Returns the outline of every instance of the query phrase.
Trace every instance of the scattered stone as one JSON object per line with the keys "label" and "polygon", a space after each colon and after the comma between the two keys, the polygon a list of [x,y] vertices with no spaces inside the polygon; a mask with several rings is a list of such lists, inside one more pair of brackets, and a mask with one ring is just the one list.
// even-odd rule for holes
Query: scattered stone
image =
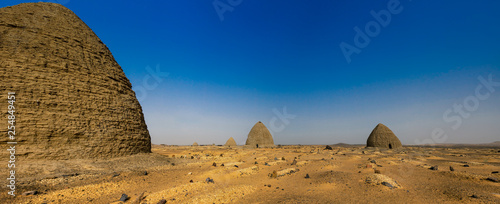
{"label": "scattered stone", "polygon": [[212,165],[212,166],[216,167],[217,165],[214,161]]}
{"label": "scattered stone", "polygon": [[275,156],[274,160],[278,160],[277,156],[276,158]]}
{"label": "scattered stone", "polygon": [[193,183],[193,180],[188,181],[191,183]]}
{"label": "scattered stone", "polygon": [[194,159],[194,156],[191,156],[191,159]]}
{"label": "scattered stone", "polygon": [[283,158],[282,156],[281,160],[285,160],[284,156]]}
{"label": "scattered stone", "polygon": [[464,167],[471,167],[467,164],[466,164],[464,165],[462,166]]}
{"label": "scattered stone", "polygon": [[376,169],[374,171],[375,174],[381,174],[381,171]]}
{"label": "scattered stone", "polygon": [[327,145],[326,144],[325,150],[333,150],[333,148],[331,146]]}
{"label": "scattered stone", "polygon": [[474,194],[470,197],[474,198],[478,198],[480,197]]}
{"label": "scattered stone", "polygon": [[129,199],[128,195],[124,194],[123,193],[119,201],[125,202],[125,201]]}
{"label": "scattered stone", "polygon": [[141,201],[145,198],[144,195],[145,192],[143,192],[131,203],[134,204],[140,204]]}
{"label": "scattered stone", "polygon": [[119,173],[115,173],[112,177],[116,177],[121,175]]}
{"label": "scattered stone", "polygon": [[292,165],[296,165],[297,164],[297,160],[296,162],[295,158],[291,164]]}
{"label": "scattered stone", "polygon": [[234,167],[239,168],[239,166],[238,165],[234,165]]}
{"label": "scattered stone", "polygon": [[172,166],[175,166],[175,163],[171,163]]}
{"label": "scattered stone", "polygon": [[370,163],[372,163],[376,164],[376,161],[375,160],[371,160]]}
{"label": "scattered stone", "polygon": [[305,178],[307,179],[310,178],[309,174],[306,174]]}
{"label": "scattered stone", "polygon": [[381,183],[381,184],[390,188],[395,188],[389,183],[384,181],[384,182]]}
{"label": "scattered stone", "polygon": [[149,172],[145,171],[141,174],[146,175],[148,175],[148,173]]}
{"label": "scattered stone", "polygon": [[266,185],[270,188],[271,186],[271,184]]}
{"label": "scattered stone", "polygon": [[277,178],[277,172],[278,171],[274,170],[271,175],[270,177],[273,178]]}
{"label": "scattered stone", "polygon": [[264,165],[269,166],[270,166],[266,161]]}
{"label": "scattered stone", "polygon": [[488,177],[486,180],[498,183],[499,181],[500,180],[494,177]]}
{"label": "scattered stone", "polygon": [[167,201],[165,199],[163,199],[161,200],[156,204],[166,204]]}
{"label": "scattered stone", "polygon": [[214,183],[214,180],[209,177],[206,179],[207,184],[208,183]]}
{"label": "scattered stone", "polygon": [[499,171],[493,171],[492,174],[496,174],[500,172]]}
{"label": "scattered stone", "polygon": [[39,192],[35,190],[36,191],[27,191],[22,193],[23,196],[31,195],[35,195],[39,194]]}
{"label": "scattered stone", "polygon": [[450,171],[454,171],[454,168],[451,166],[449,167]]}
{"label": "scattered stone", "polygon": [[221,164],[222,168],[224,165],[225,164]]}
{"label": "scattered stone", "polygon": [[437,166],[433,166],[428,169],[432,170],[438,170],[438,166],[436,165]]}
{"label": "scattered stone", "polygon": [[362,154],[366,154],[365,151],[362,151]]}
{"label": "scattered stone", "polygon": [[258,164],[257,160],[256,162],[255,160],[254,164]]}
{"label": "scattered stone", "polygon": [[371,174],[366,177],[365,182],[369,184],[376,185],[380,185],[380,184],[388,186],[385,184],[383,184],[384,182],[389,184],[393,187],[391,188],[397,188],[401,187],[395,180],[385,175],[381,174]]}
{"label": "scattered stone", "polygon": [[189,172],[188,175],[192,175],[192,172]]}
{"label": "scattered stone", "polygon": [[223,154],[220,154],[220,157],[223,157]]}

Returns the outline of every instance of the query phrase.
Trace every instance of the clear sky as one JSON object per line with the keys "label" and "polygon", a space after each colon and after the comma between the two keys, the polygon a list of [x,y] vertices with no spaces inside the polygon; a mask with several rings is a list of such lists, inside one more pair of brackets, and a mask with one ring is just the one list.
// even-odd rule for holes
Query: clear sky
{"label": "clear sky", "polygon": [[[487,143],[500,140],[500,73],[500,1],[477,1],[383,0],[379,1],[357,0],[193,0],[107,1],[85,0],[58,0],[62,4],[75,12],[100,38],[109,48],[131,82],[142,106],[153,144],[223,144],[231,136],[240,144],[244,144],[248,132],[256,122],[261,121],[271,130],[276,144],[326,144],[343,143],[364,144],[372,129],[380,122],[391,128],[404,144],[437,143]],[[0,6],[14,5],[25,1],[1,1]]]}

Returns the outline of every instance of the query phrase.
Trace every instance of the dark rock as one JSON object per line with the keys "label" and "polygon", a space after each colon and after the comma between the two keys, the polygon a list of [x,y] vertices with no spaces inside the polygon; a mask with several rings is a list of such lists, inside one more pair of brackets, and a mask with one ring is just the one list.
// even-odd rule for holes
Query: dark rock
{"label": "dark rock", "polygon": [[194,156],[191,156],[191,159],[194,159]]}
{"label": "dark rock", "polygon": [[310,178],[309,174],[306,174],[305,178],[307,179]]}
{"label": "dark rock", "polygon": [[270,166],[266,161],[264,165],[269,166]]}
{"label": "dark rock", "polygon": [[381,184],[390,188],[394,188],[393,187],[390,183],[384,181],[384,182],[381,183]]}
{"label": "dark rock", "polygon": [[466,164],[464,165],[462,166],[464,167],[470,167],[470,166]]}
{"label": "dark rock", "polygon": [[193,183],[193,180],[188,181],[191,183]]}
{"label": "dark rock", "polygon": [[494,182],[497,182],[498,184],[499,181],[500,180],[494,177],[488,177],[486,180]]}
{"label": "dark rock", "polygon": [[474,198],[478,198],[480,197],[474,194],[470,197]]}
{"label": "dark rock", "polygon": [[499,171],[493,171],[492,174],[496,174],[500,172]]}
{"label": "dark rock", "polygon": [[116,173],[112,176],[115,177],[120,176],[120,174],[118,173]]}
{"label": "dark rock", "polygon": [[297,164],[297,160],[296,162],[295,158],[291,164],[292,165],[296,165]]}
{"label": "dark rock", "polygon": [[208,183],[214,183],[214,180],[209,177],[206,179],[207,184]]}
{"label": "dark rock", "polygon": [[123,193],[119,201],[123,201],[124,202],[129,199],[128,195],[124,194]]}
{"label": "dark rock", "polygon": [[239,166],[238,165],[234,165],[234,167],[239,168]]}
{"label": "dark rock", "polygon": [[255,163],[254,161],[254,164],[258,164],[257,160]]}
{"label": "dark rock", "polygon": [[381,171],[376,169],[374,171],[375,174],[381,174]]}
{"label": "dark rock", "polygon": [[451,166],[449,167],[450,171],[454,171],[454,168]]}
{"label": "dark rock", "polygon": [[374,163],[375,165],[376,161],[375,160],[371,160],[370,163]]}
{"label": "dark rock", "polygon": [[166,204],[167,201],[165,199],[163,199],[161,200],[156,204]]}
{"label": "dark rock", "polygon": [[285,160],[284,156],[283,158],[282,156],[281,160]]}
{"label": "dark rock", "polygon": [[221,164],[221,166],[224,166],[224,164]]}
{"label": "dark rock", "polygon": [[276,158],[275,156],[274,160],[278,160],[277,156]]}
{"label": "dark rock", "polygon": [[270,188],[271,186],[271,184],[266,185]]}
{"label": "dark rock", "polygon": [[175,163],[171,163],[172,166],[175,166]]}
{"label": "dark rock", "polygon": [[31,195],[35,195],[39,194],[39,192],[35,190],[33,191],[27,191],[22,193],[23,196]]}
{"label": "dark rock", "polygon": [[270,177],[273,178],[277,178],[277,172],[278,171],[274,170],[271,175]]}
{"label": "dark rock", "polygon": [[144,175],[148,175],[148,173],[149,172],[145,171],[141,173]]}
{"label": "dark rock", "polygon": [[212,166],[216,167],[217,165],[214,161],[212,165]]}
{"label": "dark rock", "polygon": [[331,146],[327,145],[326,144],[325,150],[333,150],[333,148]]}
{"label": "dark rock", "polygon": [[428,169],[432,170],[438,170],[438,166],[436,165],[437,166],[433,166]]}

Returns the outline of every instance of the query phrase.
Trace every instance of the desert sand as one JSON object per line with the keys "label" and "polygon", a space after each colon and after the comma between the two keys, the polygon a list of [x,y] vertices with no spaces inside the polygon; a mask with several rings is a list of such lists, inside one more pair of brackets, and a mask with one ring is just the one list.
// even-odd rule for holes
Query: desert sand
{"label": "desert sand", "polygon": [[[164,199],[168,203],[458,203],[500,203],[500,183],[494,179],[500,179],[500,149],[496,147],[406,147],[393,150],[344,145],[340,146],[332,146],[332,150],[327,150],[324,145],[320,146],[297,145],[255,149],[239,146],[235,147],[215,146],[179,146],[153,145],[152,154],[141,154],[105,160],[72,160],[19,162],[18,195],[14,200],[5,193],[1,194],[0,199],[13,203],[157,203]],[[37,191],[35,195],[21,195],[28,191]],[[126,202],[119,201],[123,194],[127,194]],[[208,177],[214,182],[206,182]],[[3,193],[8,190],[3,186]]]}

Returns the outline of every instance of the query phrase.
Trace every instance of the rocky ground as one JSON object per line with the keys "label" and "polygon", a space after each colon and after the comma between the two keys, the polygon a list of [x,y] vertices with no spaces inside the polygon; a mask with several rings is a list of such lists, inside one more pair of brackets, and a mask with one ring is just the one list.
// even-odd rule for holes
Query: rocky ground
{"label": "rocky ground", "polygon": [[[332,146],[331,151],[322,146],[288,146],[260,149],[249,149],[241,147],[201,146],[173,146],[153,145],[153,154],[142,154],[103,161],[92,160],[32,161],[27,162],[19,161],[17,165],[17,195],[14,199],[7,195],[6,185],[2,185],[0,199],[5,203],[159,203],[163,200],[167,203],[458,203],[500,203],[500,148],[475,148],[469,147],[455,148],[407,147],[397,150],[388,150],[355,146]],[[6,167],[0,174],[2,178],[7,178]],[[21,195],[31,193],[36,195]]]}

